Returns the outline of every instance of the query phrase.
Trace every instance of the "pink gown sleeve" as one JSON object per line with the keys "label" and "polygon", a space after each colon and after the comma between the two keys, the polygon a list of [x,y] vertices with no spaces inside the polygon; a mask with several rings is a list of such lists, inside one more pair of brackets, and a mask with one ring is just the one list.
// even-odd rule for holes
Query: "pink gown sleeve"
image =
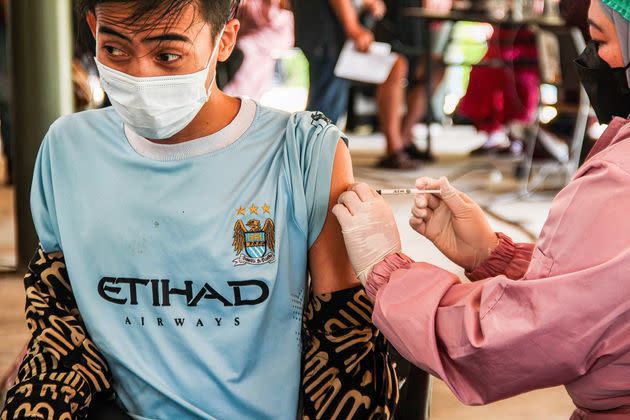
{"label": "pink gown sleeve", "polygon": [[368,292],[375,300],[374,323],[405,358],[443,380],[461,401],[470,405],[484,404],[535,389],[569,383],[590,371],[611,363],[615,355],[630,351],[630,338],[627,327],[630,316],[630,283],[627,279],[630,262],[630,249],[627,238],[630,231],[630,176],[626,167],[600,159],[593,159],[555,199],[526,273],[522,279],[514,280],[505,274],[470,283],[461,283],[455,275],[427,263],[414,263],[402,255],[391,256],[375,268],[366,285]]}
{"label": "pink gown sleeve", "polygon": [[497,233],[499,240],[499,244],[490,256],[475,269],[471,272],[466,272],[466,276],[472,281],[480,280],[501,275],[504,275],[511,279],[516,280],[523,277],[529,266],[535,246],[534,244],[526,243],[515,243],[507,236],[501,233]]}

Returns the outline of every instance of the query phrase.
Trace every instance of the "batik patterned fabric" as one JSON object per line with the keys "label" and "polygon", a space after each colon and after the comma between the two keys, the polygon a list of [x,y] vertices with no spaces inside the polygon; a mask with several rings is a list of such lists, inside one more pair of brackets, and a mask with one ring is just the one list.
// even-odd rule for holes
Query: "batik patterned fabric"
{"label": "batik patterned fabric", "polygon": [[395,370],[388,352],[388,343],[371,322],[373,306],[362,287],[312,297],[304,315],[304,353],[303,385],[304,393],[304,420],[327,419],[389,419],[393,417],[398,400],[398,383]]}
{"label": "batik patterned fabric", "polygon": [[94,397],[112,398],[111,375],[106,362],[87,334],[73,296],[62,252],[45,254],[40,247],[29,265],[29,271],[24,280],[26,292],[26,318],[28,327],[32,335],[25,358],[22,362],[14,384],[7,394],[6,405],[0,416],[1,420],[26,419],[73,419],[86,417],[90,403]]}

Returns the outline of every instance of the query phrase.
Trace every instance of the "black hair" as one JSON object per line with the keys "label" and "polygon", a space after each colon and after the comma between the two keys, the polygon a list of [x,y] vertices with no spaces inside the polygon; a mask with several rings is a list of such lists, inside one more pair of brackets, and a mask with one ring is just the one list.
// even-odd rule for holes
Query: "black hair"
{"label": "black hair", "polygon": [[[87,45],[91,42],[91,35],[85,21],[87,14],[94,11],[99,4],[108,3],[121,3],[133,5],[133,13],[121,24],[138,26],[139,30],[150,30],[158,26],[161,22],[177,16],[189,5],[196,5],[203,18],[210,25],[213,39],[217,36],[221,28],[230,20],[236,17],[241,0],[76,0],[76,7],[77,18],[79,22],[78,39],[80,44]],[[146,16],[154,14],[156,18],[149,21]]]}

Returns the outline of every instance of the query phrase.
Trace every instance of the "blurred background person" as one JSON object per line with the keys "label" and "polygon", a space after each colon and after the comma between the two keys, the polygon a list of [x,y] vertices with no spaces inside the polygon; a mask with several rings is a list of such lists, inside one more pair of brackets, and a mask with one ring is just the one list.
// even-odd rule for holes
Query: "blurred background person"
{"label": "blurred background person", "polygon": [[295,18],[295,38],[296,46],[302,50],[309,62],[309,92],[307,109],[323,112],[333,123],[338,123],[340,118],[347,111],[350,82],[335,76],[334,71],[341,50],[347,39],[352,40],[358,50],[363,52],[367,51],[374,40],[374,34],[360,22],[358,9],[362,10],[378,19],[386,12],[382,0],[364,0],[355,4],[352,0],[293,0],[292,5]]}
{"label": "blurred background person", "polygon": [[8,0],[0,0],[0,135],[2,138],[2,147],[5,164],[5,182],[10,185],[12,184],[12,157],[10,115],[10,91],[8,45]]}
{"label": "blurred background person", "polygon": [[[400,114],[404,104],[406,87],[408,83],[409,65],[407,60],[402,56],[398,56],[393,68],[385,82],[377,87],[376,92],[377,113],[380,127],[386,139],[386,155],[378,163],[378,167],[389,169],[401,169],[405,170],[417,168],[422,157],[421,151],[416,148],[412,141],[411,136],[403,138],[402,129],[403,119],[408,120]],[[408,105],[408,110],[413,108]]]}
{"label": "blurred background person", "polygon": [[[428,156],[413,144],[412,128],[424,114],[427,106],[424,96],[424,69],[420,62],[423,54],[428,52],[421,51],[423,44],[423,23],[416,19],[403,18],[404,8],[424,5],[435,11],[449,11],[453,1],[413,0],[368,0],[358,3],[347,0],[319,0],[315,1],[295,0],[294,5],[296,24],[296,43],[304,52],[309,62],[310,83],[307,109],[321,111],[334,122],[339,122],[339,118],[347,111],[350,81],[336,77],[334,71],[341,49],[347,39],[351,39],[359,51],[366,52],[375,39],[375,34],[367,27],[375,24],[376,39],[390,44],[399,55],[387,79],[377,87],[376,99],[379,124],[386,138],[386,155],[377,163],[380,168],[413,170]],[[442,72],[436,72],[435,83],[441,79]]]}
{"label": "blurred background person", "polygon": [[287,4],[282,0],[247,0],[239,7],[238,18],[242,24],[236,48],[242,52],[242,61],[233,77],[225,87],[225,93],[236,96],[247,96],[257,100],[261,99],[262,95],[270,89],[274,74],[275,62],[274,51],[291,48],[294,43],[294,29],[292,12],[286,10]]}
{"label": "blurred background person", "polygon": [[[428,82],[425,78],[424,55],[433,53],[424,50],[427,21],[417,19],[411,19],[403,15],[406,8],[423,6],[427,10],[438,12],[448,12],[452,8],[453,0],[385,0],[387,10],[384,18],[377,23],[375,29],[376,40],[392,44],[392,50],[398,53],[400,57],[386,82],[378,87],[376,96],[380,128],[386,138],[387,148],[385,157],[380,160],[379,166],[383,168],[404,169],[412,169],[417,167],[420,161],[428,160],[427,153],[418,149],[413,140],[413,128],[425,115],[427,108],[425,86]],[[431,83],[435,86],[440,82],[444,74],[444,69],[440,66],[438,71],[434,72]],[[401,117],[401,108],[406,110]]]}
{"label": "blurred background person", "polygon": [[87,66],[82,61],[80,57],[74,57],[72,64],[72,73],[73,89],[75,105],[75,109],[79,111],[88,109],[95,105],[92,89],[89,80],[89,75]]}

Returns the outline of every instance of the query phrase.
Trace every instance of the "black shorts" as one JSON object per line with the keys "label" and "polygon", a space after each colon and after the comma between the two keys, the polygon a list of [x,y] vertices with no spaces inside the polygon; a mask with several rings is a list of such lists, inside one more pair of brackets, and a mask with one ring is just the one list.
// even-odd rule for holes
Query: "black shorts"
{"label": "black shorts", "polygon": [[375,40],[381,42],[385,42],[392,45],[392,50],[402,55],[408,60],[411,75],[426,53],[425,38],[426,27],[427,23],[421,19],[406,17],[403,15],[405,8],[418,6],[418,0],[386,0],[387,12],[384,18],[376,24],[374,30]]}

